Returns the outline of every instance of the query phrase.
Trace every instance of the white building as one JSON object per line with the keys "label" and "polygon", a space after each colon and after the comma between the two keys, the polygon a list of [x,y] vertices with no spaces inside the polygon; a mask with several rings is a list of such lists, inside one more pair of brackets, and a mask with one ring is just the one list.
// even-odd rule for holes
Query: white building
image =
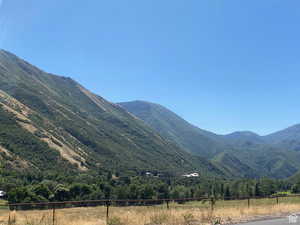
{"label": "white building", "polygon": [[199,173],[192,173],[190,174],[186,174],[182,176],[185,177],[189,177],[187,178],[194,177],[199,177]]}
{"label": "white building", "polygon": [[154,175],[150,172],[146,172],[146,174],[145,172],[146,176],[152,176]]}
{"label": "white building", "polygon": [[0,198],[2,198],[7,194],[5,192],[0,190]]}

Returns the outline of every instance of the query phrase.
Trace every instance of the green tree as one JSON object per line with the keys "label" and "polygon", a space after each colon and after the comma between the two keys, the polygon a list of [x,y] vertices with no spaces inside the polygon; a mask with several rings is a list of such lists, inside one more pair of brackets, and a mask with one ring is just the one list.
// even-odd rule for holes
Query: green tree
{"label": "green tree", "polygon": [[39,184],[35,186],[32,190],[35,194],[40,196],[46,199],[46,200],[50,200],[50,198],[52,194],[48,187],[44,184]]}
{"label": "green tree", "polygon": [[78,183],[70,186],[70,197],[73,199],[81,200],[85,200],[93,191],[91,187],[92,186],[90,186],[86,184],[78,184]]}
{"label": "green tree", "polygon": [[66,201],[70,200],[70,190],[65,186],[60,184],[60,185],[57,186],[55,190],[54,196],[55,200],[60,201]]}
{"label": "green tree", "polygon": [[226,186],[224,196],[225,199],[230,199],[231,198],[231,194],[229,186]]}

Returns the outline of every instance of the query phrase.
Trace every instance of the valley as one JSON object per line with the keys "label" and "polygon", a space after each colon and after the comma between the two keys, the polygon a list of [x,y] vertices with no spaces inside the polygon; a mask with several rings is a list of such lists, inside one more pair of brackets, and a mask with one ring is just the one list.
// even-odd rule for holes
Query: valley
{"label": "valley", "polygon": [[[234,199],[254,197],[262,198],[282,193],[295,194],[300,193],[300,184],[298,180],[300,165],[300,152],[298,152],[298,125],[266,136],[260,136],[251,132],[237,132],[227,135],[220,135],[196,127],[161,105],[142,101],[119,103],[113,103],[91,92],[70,78],[51,74],[43,71],[7,51],[0,50],[0,154],[1,164],[0,189],[6,192],[9,203],[69,201],[109,199],[178,199],[204,197],[220,200],[228,198]],[[188,213],[183,210],[175,213],[181,215]],[[262,206],[262,215],[274,212],[264,211]],[[287,206],[288,210],[295,209],[294,206]],[[137,214],[134,209],[132,215]],[[276,212],[284,210],[280,208]],[[225,207],[230,211],[230,207]]]}

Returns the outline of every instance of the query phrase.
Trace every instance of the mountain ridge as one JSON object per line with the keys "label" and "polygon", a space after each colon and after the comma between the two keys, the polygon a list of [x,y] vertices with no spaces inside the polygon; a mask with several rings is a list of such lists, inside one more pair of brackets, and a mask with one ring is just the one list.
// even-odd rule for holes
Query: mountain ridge
{"label": "mountain ridge", "polygon": [[[227,171],[235,171],[232,173],[237,173],[237,168],[240,168],[242,176],[249,177],[269,176],[271,177],[282,178],[290,176],[300,169],[300,155],[297,151],[300,147],[300,135],[297,141],[297,134],[291,134],[290,130],[295,131],[299,127],[295,126],[266,136],[262,136],[250,131],[239,131],[224,135],[220,135],[207,131],[201,129],[189,123],[174,113],[162,106],[154,103],[150,103],[146,101],[134,101],[130,102],[117,103],[128,111],[141,119],[163,136],[172,140],[179,144],[185,150],[197,155],[202,156],[210,160],[218,166]],[[277,143],[271,142],[270,137],[284,134],[291,138],[281,140]],[[175,122],[176,126],[172,126]]]}
{"label": "mountain ridge", "polygon": [[58,167],[70,172],[107,171],[135,173],[143,171],[158,171],[167,173],[180,174],[197,171],[208,176],[235,177],[253,177],[268,176],[278,178],[288,177],[296,173],[300,168],[300,145],[299,124],[265,136],[261,136],[249,131],[240,131],[225,135],[220,135],[204,130],[193,125],[161,105],[145,101],[138,101],[122,103],[112,103],[93,93],[69,77],[64,77],[45,72],[12,54],[6,51],[0,51],[0,112],[1,116],[0,149],[0,159],[4,161],[7,169],[11,168],[17,170],[57,171]]}
{"label": "mountain ridge", "polygon": [[[217,135],[213,133],[199,128],[191,124],[174,113],[161,105],[145,101],[133,101],[129,102],[117,103],[131,113],[145,122],[157,131],[158,133],[163,134],[170,139],[176,142],[180,146],[188,151],[192,153],[198,153],[200,148],[202,156],[211,157],[213,153],[219,152],[221,148],[223,148],[222,144],[217,139]],[[201,145],[198,144],[198,142],[193,142],[193,139],[201,139]],[[133,110],[137,107],[139,107],[138,111]],[[188,141],[184,140],[188,138]],[[209,146],[209,149],[206,148]]]}
{"label": "mountain ridge", "polygon": [[[6,51],[0,51],[0,108],[3,116],[2,131],[0,135],[1,157],[6,159],[6,165],[11,164],[12,160],[17,157],[30,165],[38,170],[62,168],[73,171],[80,170],[81,172],[103,170],[108,170],[120,173],[127,171],[135,172],[147,170],[155,170],[182,174],[186,171],[198,171],[204,174],[218,175],[223,173],[211,163],[200,157],[191,156],[174,144],[157,133],[116,104],[111,103],[98,95],[94,94],[72,79],[45,72],[12,54]],[[31,141],[26,144],[24,138]],[[47,157],[54,158],[47,162]],[[14,139],[15,135],[19,137]]]}

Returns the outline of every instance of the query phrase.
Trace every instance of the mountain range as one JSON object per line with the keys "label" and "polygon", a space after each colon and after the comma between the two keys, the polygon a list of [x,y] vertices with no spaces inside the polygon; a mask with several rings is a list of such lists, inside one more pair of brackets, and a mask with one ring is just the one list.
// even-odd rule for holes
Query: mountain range
{"label": "mountain range", "polygon": [[0,158],[5,168],[21,171],[32,170],[43,172],[52,171],[77,171],[81,173],[92,171],[111,171],[117,173],[138,173],[142,171],[156,171],[177,174],[193,171],[200,171],[204,174],[214,175],[223,175],[222,171],[207,160],[199,156],[194,156],[188,153],[172,142],[157,133],[153,129],[118,105],[110,102],[88,90],[70,78],[47,73],[6,51],[2,50],[0,54]]}
{"label": "mountain range", "polygon": [[290,176],[297,172],[300,168],[300,156],[299,152],[300,144],[300,125],[296,125],[281,131],[264,136],[259,135],[250,131],[242,131],[236,132],[226,135],[219,135],[199,128],[189,123],[185,120],[166,108],[158,104],[142,101],[127,102],[119,103],[118,104],[143,121],[163,136],[177,143],[183,149],[192,154],[203,156],[218,167],[232,174],[238,174],[243,177],[257,177],[266,176],[278,178],[282,178]]}
{"label": "mountain range", "polygon": [[120,174],[134,174],[150,171],[166,174],[179,175],[192,172],[199,172],[201,176],[210,176],[228,178],[253,178],[265,176],[277,178],[284,178],[296,174],[300,169],[300,124],[266,136],[260,136],[251,132],[237,132],[227,135],[219,135],[199,128],[189,123],[168,109],[160,105],[143,101],[113,103],[90,91],[70,78],[47,73],[7,51],[0,50],[0,160],[3,168],[21,173],[33,171],[47,173],[60,171],[76,173],[87,173],[101,171],[107,171]]}

